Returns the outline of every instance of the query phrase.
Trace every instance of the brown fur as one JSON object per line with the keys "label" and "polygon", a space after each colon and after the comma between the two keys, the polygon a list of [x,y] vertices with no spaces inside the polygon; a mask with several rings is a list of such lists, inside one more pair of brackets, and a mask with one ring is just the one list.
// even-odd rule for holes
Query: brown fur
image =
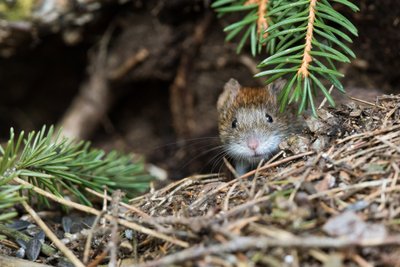
{"label": "brown fur", "polygon": [[[279,92],[272,84],[265,88],[256,88],[242,87],[236,82],[232,88],[232,80],[225,85],[225,88],[218,101],[219,121],[219,130],[221,141],[225,144],[233,142],[239,138],[241,138],[242,133],[249,130],[248,127],[261,127],[264,132],[278,134],[284,136],[296,129],[297,120],[292,111],[280,113],[277,101],[277,95]],[[246,109],[258,109],[260,108],[273,117],[274,122],[270,124],[266,123],[261,123],[254,125],[248,125],[239,122],[237,129],[232,129],[232,122],[235,118],[238,110],[243,108]],[[238,84],[240,89],[236,89]]]}

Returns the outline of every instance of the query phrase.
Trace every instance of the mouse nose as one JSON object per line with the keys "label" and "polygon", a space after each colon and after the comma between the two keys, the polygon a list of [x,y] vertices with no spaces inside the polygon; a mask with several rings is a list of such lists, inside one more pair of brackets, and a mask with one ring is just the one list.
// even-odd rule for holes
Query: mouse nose
{"label": "mouse nose", "polygon": [[259,144],[259,140],[257,138],[251,137],[247,140],[247,146],[251,149],[255,151],[258,148]]}

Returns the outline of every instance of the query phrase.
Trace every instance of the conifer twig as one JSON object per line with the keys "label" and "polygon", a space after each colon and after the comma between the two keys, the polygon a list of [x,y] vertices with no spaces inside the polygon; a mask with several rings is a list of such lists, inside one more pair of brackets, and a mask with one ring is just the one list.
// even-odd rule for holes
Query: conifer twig
{"label": "conifer twig", "polygon": [[312,43],[314,26],[315,16],[315,8],[317,0],[311,0],[309,6],[309,11],[307,29],[305,44],[303,55],[302,63],[298,71],[298,75],[302,75],[303,79],[304,78],[309,76],[309,65],[312,60],[310,53],[312,49]]}
{"label": "conifer twig", "polygon": [[[315,93],[319,91],[323,94],[331,106],[336,106],[333,97],[322,80],[327,81],[344,94],[344,88],[339,79],[344,76],[335,66],[335,62],[349,63],[351,58],[355,58],[355,54],[347,44],[353,42],[347,32],[357,36],[357,28],[344,16],[335,10],[335,6],[328,0],[307,0],[295,1],[285,0],[275,1],[269,0],[265,1],[257,0],[214,0],[212,7],[221,15],[235,12],[244,14],[241,19],[224,28],[227,33],[226,41],[241,35],[237,48],[238,53],[249,42],[252,55],[260,54],[265,46],[266,58],[259,63],[258,68],[267,68],[258,73],[255,77],[265,77],[267,85],[281,78],[287,81],[279,94],[280,111],[284,112],[287,105],[293,103],[297,104],[299,114],[310,108],[316,117],[317,111],[315,105]],[[355,12],[360,9],[348,0],[333,1],[349,8]],[[265,36],[260,36],[260,31],[264,27]],[[303,40],[304,44],[299,44]]]}
{"label": "conifer twig", "polygon": [[258,35],[263,34],[264,39],[265,38],[268,36],[268,32],[266,31],[268,28],[268,23],[266,18],[267,14],[267,8],[268,0],[249,0],[244,3],[244,5],[258,4],[258,12],[257,27],[257,31]]}
{"label": "conifer twig", "polygon": [[[56,195],[71,194],[81,202],[90,207],[91,203],[84,193],[83,188],[89,188],[99,191],[106,187],[111,191],[118,189],[124,189],[129,194],[146,190],[149,186],[149,181],[153,179],[145,170],[145,166],[141,159],[132,155],[123,155],[114,151],[107,153],[101,150],[91,148],[89,142],[77,142],[61,136],[61,132],[55,133],[53,126],[47,130],[45,126],[39,132],[30,132],[26,137],[22,131],[17,137],[12,128],[10,132],[10,138],[5,146],[0,146],[0,220],[5,220],[18,215],[10,209],[15,204],[20,202],[26,198],[30,199],[35,194],[20,195],[21,186],[9,183],[15,176],[27,180],[32,184]],[[48,204],[47,199],[41,196],[37,198],[39,204]]]}

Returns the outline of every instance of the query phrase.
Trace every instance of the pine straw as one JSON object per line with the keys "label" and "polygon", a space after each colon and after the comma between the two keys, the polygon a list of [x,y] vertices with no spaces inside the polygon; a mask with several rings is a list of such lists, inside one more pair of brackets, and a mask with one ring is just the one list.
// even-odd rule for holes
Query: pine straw
{"label": "pine straw", "polygon": [[[348,266],[370,266],[378,264],[392,266],[400,262],[399,252],[400,194],[399,169],[400,159],[400,96],[381,96],[375,104],[362,107],[353,103],[336,109],[320,110],[321,122],[309,133],[304,135],[306,142],[327,141],[320,152],[299,151],[306,155],[288,162],[282,155],[256,173],[254,178],[239,178],[229,181],[221,175],[198,175],[181,180],[141,197],[132,200],[131,203],[152,217],[142,218],[141,222],[153,227],[158,231],[189,242],[190,247],[185,249],[160,240],[148,237],[138,244],[141,266],[163,266],[167,264],[183,264],[193,267],[197,264],[208,264],[212,266],[229,266],[252,262],[260,265],[281,266],[288,264],[292,266],[318,266],[329,263],[339,266],[342,262]],[[349,224],[339,218],[338,226],[344,233],[332,233],[326,223],[336,224],[335,217],[347,211],[355,212],[360,220]],[[354,224],[365,227],[356,236],[350,231],[358,231]],[[384,231],[375,231],[370,229],[380,229]]]}

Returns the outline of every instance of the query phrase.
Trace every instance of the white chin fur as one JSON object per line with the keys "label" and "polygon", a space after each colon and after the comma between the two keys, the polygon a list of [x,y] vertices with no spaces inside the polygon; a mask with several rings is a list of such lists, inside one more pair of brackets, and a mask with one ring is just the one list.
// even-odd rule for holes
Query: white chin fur
{"label": "white chin fur", "polygon": [[228,151],[229,155],[236,159],[241,160],[245,160],[249,162],[259,162],[262,158],[266,159],[269,158],[278,150],[281,139],[279,136],[271,136],[263,140],[260,140],[260,146],[257,148],[256,153],[258,155],[255,155],[254,151],[250,149],[247,145],[245,141],[238,143],[229,144]]}

